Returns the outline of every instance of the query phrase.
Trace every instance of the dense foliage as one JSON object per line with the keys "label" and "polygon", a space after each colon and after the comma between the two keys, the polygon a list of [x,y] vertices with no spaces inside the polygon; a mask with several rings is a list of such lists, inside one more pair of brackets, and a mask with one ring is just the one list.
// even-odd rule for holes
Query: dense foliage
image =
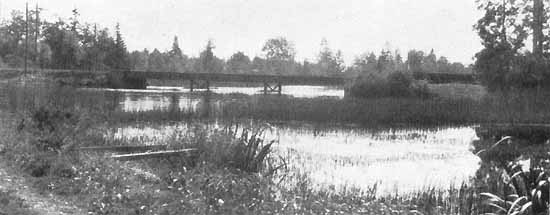
{"label": "dense foliage", "polygon": [[395,52],[385,49],[377,56],[373,53],[363,55],[357,59],[350,71],[358,77],[347,91],[349,96],[366,98],[395,97],[427,97],[429,93],[427,90],[426,82],[415,80],[415,75],[427,73],[471,74],[471,67],[465,67],[460,63],[450,63],[446,58],[442,56],[438,59],[433,50],[427,55],[422,51],[412,50],[408,52],[407,58],[405,61],[397,49]]}
{"label": "dense foliage", "polygon": [[[477,0],[478,7],[485,13],[474,26],[480,38],[484,48],[476,55],[475,70],[479,75],[481,82],[491,90],[506,90],[522,88],[533,88],[548,87],[550,70],[548,66],[549,58],[550,27],[547,23],[550,12],[547,1],[543,0],[525,1],[507,0],[501,1]],[[533,49],[527,50],[525,46],[526,41],[530,36],[532,40]]]}

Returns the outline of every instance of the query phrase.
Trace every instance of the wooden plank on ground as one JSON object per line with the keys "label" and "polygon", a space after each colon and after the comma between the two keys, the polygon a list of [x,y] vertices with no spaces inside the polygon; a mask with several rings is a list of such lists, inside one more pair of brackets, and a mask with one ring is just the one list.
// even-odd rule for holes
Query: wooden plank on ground
{"label": "wooden plank on ground", "polygon": [[139,153],[129,154],[115,155],[111,156],[116,160],[123,161],[128,161],[146,159],[157,158],[161,158],[173,156],[190,156],[195,155],[198,151],[198,149],[184,149],[182,150],[175,150],[163,151],[153,152]]}
{"label": "wooden plank on ground", "polygon": [[129,153],[138,152],[153,151],[166,150],[167,146],[165,145],[147,145],[145,146],[101,146],[81,147],[78,149],[81,151],[107,151],[118,152]]}

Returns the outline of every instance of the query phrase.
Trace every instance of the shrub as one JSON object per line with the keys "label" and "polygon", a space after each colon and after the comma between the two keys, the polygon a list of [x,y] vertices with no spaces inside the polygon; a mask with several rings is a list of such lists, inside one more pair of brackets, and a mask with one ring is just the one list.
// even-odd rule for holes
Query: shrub
{"label": "shrub", "polygon": [[397,98],[426,97],[429,95],[427,84],[414,80],[411,74],[397,71],[390,73],[386,76],[382,75],[375,75],[371,74],[357,79],[353,85],[346,90],[348,95],[352,97],[367,98],[376,98],[393,97]]}
{"label": "shrub", "polygon": [[[201,152],[200,160],[213,165],[234,168],[238,169],[245,172],[253,173],[257,173],[265,169],[265,163],[271,151],[271,148],[275,141],[266,142],[264,134],[266,128],[240,128],[237,126],[226,128],[222,130],[213,131],[209,136],[204,130],[197,132],[196,129],[194,133],[202,133],[201,137],[196,138],[203,141],[197,141],[191,146],[198,148]],[[269,171],[273,171],[272,167]]]}

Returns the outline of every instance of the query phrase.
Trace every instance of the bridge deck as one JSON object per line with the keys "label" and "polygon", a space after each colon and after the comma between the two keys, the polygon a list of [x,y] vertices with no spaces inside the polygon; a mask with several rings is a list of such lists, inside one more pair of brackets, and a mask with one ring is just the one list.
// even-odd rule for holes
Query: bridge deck
{"label": "bridge deck", "polygon": [[206,80],[214,82],[243,82],[252,83],[256,82],[261,83],[267,82],[268,83],[296,84],[303,85],[345,85],[345,77],[334,77],[312,76],[299,76],[277,75],[255,74],[234,74],[212,73],[188,73],[154,72],[138,72],[134,71],[129,74],[150,79],[173,80]]}
{"label": "bridge deck", "polygon": [[[98,75],[119,72],[129,76],[146,78],[147,79],[172,80],[207,80],[213,82],[236,82],[259,83],[279,83],[287,85],[316,85],[343,86],[347,79],[343,75],[339,77],[292,75],[279,75],[257,74],[236,74],[214,73],[194,73],[164,72],[142,71],[94,71],[72,70],[29,70],[28,73],[41,73],[55,77],[94,77]],[[427,80],[431,83],[450,83],[454,82],[471,83],[475,83],[476,78],[474,74],[435,73],[414,73],[415,79],[423,79]],[[23,69],[0,69],[1,73],[23,72]]]}

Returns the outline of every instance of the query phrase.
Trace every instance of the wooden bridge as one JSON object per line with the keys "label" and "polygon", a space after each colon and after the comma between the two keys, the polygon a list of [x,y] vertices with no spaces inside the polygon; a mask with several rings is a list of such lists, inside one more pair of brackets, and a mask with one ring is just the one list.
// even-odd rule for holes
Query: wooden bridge
{"label": "wooden bridge", "polygon": [[260,74],[235,74],[213,73],[185,73],[163,72],[130,71],[127,73],[131,76],[143,77],[148,79],[171,80],[178,80],[189,81],[190,90],[193,91],[195,87],[209,90],[211,82],[232,82],[255,83],[263,83],[264,87],[264,94],[275,92],[281,94],[283,85],[304,85],[327,86],[344,86],[346,80],[343,76],[339,77],[315,76],[274,75]]}
{"label": "wooden bridge", "polygon": [[[281,94],[283,85],[302,85],[325,86],[344,86],[346,81],[344,76],[335,77],[321,76],[285,75],[251,74],[235,74],[213,73],[195,73],[163,72],[122,70],[118,71],[93,71],[71,70],[29,70],[28,73],[41,74],[56,78],[70,77],[83,78],[93,78],[102,75],[114,75],[121,76],[127,79],[146,79],[169,80],[174,80],[189,81],[190,91],[198,89],[203,89],[210,90],[211,83],[216,82],[231,82],[254,83],[263,83],[264,87],[264,93],[276,93]],[[0,74],[5,73],[21,73],[25,71],[18,69],[0,69]]]}
{"label": "wooden bridge", "polygon": [[[338,76],[315,76],[293,75],[246,74],[205,73],[191,73],[144,71],[121,70],[117,71],[95,71],[73,70],[49,70],[29,70],[28,73],[33,73],[44,74],[48,76],[61,78],[62,77],[93,78],[99,75],[115,76],[119,76],[128,80],[145,79],[170,80],[175,80],[188,81],[190,90],[203,89],[210,90],[211,83],[216,82],[232,82],[255,83],[263,83],[264,88],[263,90],[265,94],[272,93],[277,93],[281,94],[283,85],[303,85],[326,86],[344,86],[348,79],[344,75]],[[474,74],[435,73],[413,73],[414,78],[418,80],[426,80],[432,83],[476,83],[476,78]],[[0,74],[22,73],[25,70],[19,69],[0,69]]]}

